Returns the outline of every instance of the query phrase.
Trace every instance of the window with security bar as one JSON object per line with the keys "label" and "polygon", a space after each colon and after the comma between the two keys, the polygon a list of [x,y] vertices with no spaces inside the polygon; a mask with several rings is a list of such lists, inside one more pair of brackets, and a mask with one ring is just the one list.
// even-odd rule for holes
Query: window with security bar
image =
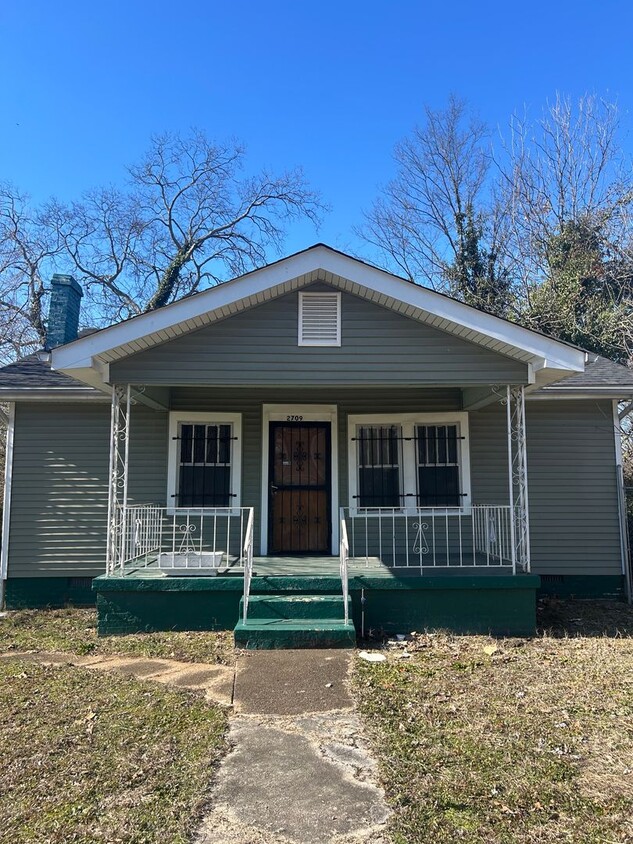
{"label": "window with security bar", "polygon": [[459,455],[459,430],[457,425],[416,425],[415,435],[417,458],[417,499],[419,507],[454,507],[461,506]]}
{"label": "window with security bar", "polygon": [[396,425],[385,426],[358,426],[356,439],[357,447],[358,485],[357,505],[364,508],[381,507],[399,508],[402,502],[401,459],[402,428]]}
{"label": "window with security bar", "polygon": [[200,424],[181,422],[178,427],[178,475],[176,503],[180,507],[228,507],[232,505],[231,477],[233,446],[233,429],[231,424]]}

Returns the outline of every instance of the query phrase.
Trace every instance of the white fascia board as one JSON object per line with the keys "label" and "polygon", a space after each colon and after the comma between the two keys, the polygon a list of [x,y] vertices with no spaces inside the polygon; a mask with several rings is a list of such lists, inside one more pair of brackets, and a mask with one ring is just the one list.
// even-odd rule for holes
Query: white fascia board
{"label": "white fascia board", "polygon": [[93,357],[135,340],[164,330],[200,315],[235,303],[316,271],[323,270],[422,310],[522,350],[563,370],[584,371],[585,353],[567,345],[491,315],[474,309],[462,303],[323,246],[317,246],[195,295],[113,326],[53,350],[52,363],[54,369],[65,371],[93,366]]}
{"label": "white fascia board", "polygon": [[262,292],[268,289],[288,282],[301,275],[319,269],[319,261],[315,261],[315,250],[308,250],[266,267],[158,309],[138,316],[57,348],[52,351],[53,368],[59,370],[71,369],[91,366],[95,357],[102,353],[142,337],[164,330],[201,314],[221,308]]}
{"label": "white fascia board", "polygon": [[361,285],[367,286],[403,302],[523,350],[543,360],[543,366],[554,366],[573,371],[584,372],[585,352],[492,315],[475,309],[465,304],[370,266],[365,265],[349,257],[328,251],[323,268]]}
{"label": "white fascia board", "polygon": [[108,395],[104,393],[96,393],[92,390],[78,391],[61,389],[39,388],[26,388],[22,390],[6,391],[0,392],[0,401],[15,402],[47,401],[52,402],[96,402],[109,401],[110,399]]}

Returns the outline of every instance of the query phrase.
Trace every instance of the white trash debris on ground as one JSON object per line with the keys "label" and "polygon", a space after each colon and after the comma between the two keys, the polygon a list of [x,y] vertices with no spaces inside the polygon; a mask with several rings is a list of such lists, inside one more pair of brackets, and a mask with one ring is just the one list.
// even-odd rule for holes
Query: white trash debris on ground
{"label": "white trash debris on ground", "polygon": [[362,651],[358,653],[359,658],[371,663],[377,663],[381,662],[386,661],[386,657],[382,654],[377,652]]}

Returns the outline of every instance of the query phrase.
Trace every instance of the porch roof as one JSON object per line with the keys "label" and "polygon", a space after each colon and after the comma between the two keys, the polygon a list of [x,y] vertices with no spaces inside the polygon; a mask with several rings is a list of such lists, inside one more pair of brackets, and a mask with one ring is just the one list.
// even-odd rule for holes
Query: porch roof
{"label": "porch roof", "polygon": [[528,364],[538,386],[551,383],[567,375],[584,372],[585,352],[575,347],[475,308],[382,270],[322,244],[317,245],[242,276],[154,311],[130,319],[57,348],[52,353],[52,368],[99,389],[105,389],[109,379],[109,365],[128,356],[163,343],[318,281],[366,299],[413,319]]}

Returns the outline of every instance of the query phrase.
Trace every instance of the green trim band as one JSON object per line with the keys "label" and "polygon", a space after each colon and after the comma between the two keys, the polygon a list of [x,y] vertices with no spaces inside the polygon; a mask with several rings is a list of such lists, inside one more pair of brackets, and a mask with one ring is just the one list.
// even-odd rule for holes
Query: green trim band
{"label": "green trim band", "polygon": [[565,598],[595,599],[616,600],[620,601],[625,599],[625,579],[623,575],[570,575],[542,574],[541,583],[538,593],[539,598],[547,596]]}
{"label": "green trim band", "polygon": [[96,602],[95,596],[91,584],[93,579],[89,577],[47,577],[19,578],[8,578],[6,582],[5,603],[7,609],[43,608],[48,607],[62,607],[68,604],[83,606],[94,606]]}

